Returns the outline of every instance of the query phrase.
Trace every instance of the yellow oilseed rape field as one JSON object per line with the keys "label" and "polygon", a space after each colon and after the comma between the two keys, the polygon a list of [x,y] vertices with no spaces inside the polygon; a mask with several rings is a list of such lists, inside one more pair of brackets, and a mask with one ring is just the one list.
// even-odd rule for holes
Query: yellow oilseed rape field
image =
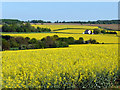
{"label": "yellow oilseed rape field", "polygon": [[98,42],[103,43],[101,42],[108,43],[118,43],[118,37],[116,35],[112,35],[104,34],[106,35],[101,34],[95,35],[81,34],[69,34],[55,33],[22,33],[20,34],[1,34],[4,35],[8,35],[17,37],[18,36],[26,37],[35,38],[39,40],[43,38],[43,37],[57,35],[60,37],[74,37],[76,40],[80,38],[78,37],[83,37],[85,41],[86,40],[89,40],[91,38],[92,39],[96,39]]}
{"label": "yellow oilseed rape field", "polygon": [[[26,37],[35,38],[39,40],[47,36],[50,36],[57,35],[60,37],[73,37],[78,41],[79,37],[83,37],[85,41],[90,39],[95,39],[97,42],[102,43],[114,43],[114,44],[87,44],[73,45],[69,45],[69,47],[61,48],[53,48],[39,49],[23,50],[9,51],[5,51],[1,52],[2,56],[2,84],[3,88],[101,88],[105,88],[110,87],[112,83],[110,82],[114,82],[116,78],[117,74],[118,66],[118,44],[115,44],[116,43],[118,43],[118,39],[117,35],[109,34],[96,34],[91,35],[85,34],[78,34],[83,32],[87,29],[93,30],[92,29],[98,28],[99,27],[91,26],[90,26],[68,25],[31,25],[37,27],[50,28],[52,31],[52,33],[2,33],[2,35],[8,35],[16,37],[19,36]],[[81,28],[80,30],[77,28]],[[66,30],[64,29],[67,28]]]}
{"label": "yellow oilseed rape field", "polygon": [[44,49],[28,50],[8,51],[3,51],[2,54],[2,79],[3,77],[2,82],[3,88],[62,88],[60,87],[66,88],[64,87],[71,88],[77,88],[75,87],[84,88],[99,88],[103,86],[105,87],[109,86],[110,81],[111,83],[111,78],[114,80],[118,66],[118,45],[116,44],[107,44],[109,45],[104,44],[100,44],[96,45],[92,44],[88,44],[86,45],[70,45],[70,47],[66,48],[52,48]]}
{"label": "yellow oilseed rape field", "polygon": [[70,33],[81,33],[81,34],[86,30],[84,29],[69,29],[65,30],[61,30],[55,31],[53,32],[57,32]]}
{"label": "yellow oilseed rape field", "polygon": [[77,25],[31,25],[35,27],[50,28],[52,31],[59,29],[70,28],[79,28],[90,29],[94,29],[99,27],[95,26],[89,26]]}
{"label": "yellow oilseed rape field", "polygon": [[[118,37],[116,35],[106,34],[100,34],[94,35],[96,34],[91,35],[85,34],[80,34],[78,33],[83,33],[86,29],[90,29],[91,30],[99,27],[95,26],[91,26],[77,25],[33,25],[31,26],[38,27],[49,28],[55,33],[18,33],[14,34],[16,33],[12,33],[6,34],[8,33],[4,34],[6,33],[1,34],[4,35],[16,36],[14,37],[19,36],[26,37],[35,38],[39,40],[43,38],[43,37],[57,35],[60,37],[74,37],[76,40],[80,38],[78,37],[83,37],[85,41],[86,40],[89,40],[90,38],[92,39],[96,39],[98,42],[103,43],[101,42],[108,43],[118,43]],[[65,31],[64,28],[67,28]],[[78,29],[75,29],[76,28]],[[82,29],[79,29],[80,28]],[[61,30],[62,29],[64,30]]]}

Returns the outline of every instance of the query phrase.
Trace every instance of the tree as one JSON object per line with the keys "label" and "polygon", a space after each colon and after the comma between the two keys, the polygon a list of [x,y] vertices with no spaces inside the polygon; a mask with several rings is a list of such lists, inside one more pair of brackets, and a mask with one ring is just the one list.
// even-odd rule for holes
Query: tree
{"label": "tree", "polygon": [[3,36],[2,34],[2,38],[6,40],[8,40],[13,37],[10,36],[8,35]]}
{"label": "tree", "polygon": [[21,44],[27,45],[29,43],[24,39],[26,38],[20,37],[16,37],[15,39],[18,44],[19,42],[19,45],[23,45]]}
{"label": "tree", "polygon": [[90,39],[90,43],[92,44],[96,44],[97,43],[95,39]]}
{"label": "tree", "polygon": [[54,35],[53,38],[53,40],[57,40],[59,38],[58,35]]}
{"label": "tree", "polygon": [[84,43],[84,41],[83,37],[80,37],[79,39],[79,43],[82,44]]}
{"label": "tree", "polygon": [[2,40],[2,50],[9,50],[10,48],[10,44],[7,40],[3,39]]}
{"label": "tree", "polygon": [[3,24],[2,29],[3,32],[9,32],[9,25],[7,24]]}
{"label": "tree", "polygon": [[19,47],[19,45],[16,41],[15,38],[10,38],[9,43],[10,41],[10,47],[12,48]]}
{"label": "tree", "polygon": [[68,42],[69,44],[73,44],[74,42],[75,41],[73,37],[68,37]]}
{"label": "tree", "polygon": [[100,32],[100,30],[98,29],[94,29],[93,32],[95,34],[99,34]]}
{"label": "tree", "polygon": [[107,32],[105,30],[101,30],[101,33],[105,34]]}
{"label": "tree", "polygon": [[31,39],[28,37],[26,37],[25,40],[29,41]]}
{"label": "tree", "polygon": [[30,40],[29,39],[29,43],[32,44],[33,44],[37,43],[37,39],[33,38]]}

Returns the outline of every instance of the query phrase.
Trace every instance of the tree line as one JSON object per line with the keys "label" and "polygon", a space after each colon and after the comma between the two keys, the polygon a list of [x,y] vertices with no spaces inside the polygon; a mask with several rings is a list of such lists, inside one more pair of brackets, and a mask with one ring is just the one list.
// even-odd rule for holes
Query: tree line
{"label": "tree line", "polygon": [[[120,24],[120,20],[104,20],[90,21],[58,21],[58,20],[53,23],[72,23],[85,24]],[[36,20],[31,20],[25,21],[21,21],[17,19],[1,19],[3,25],[4,24],[6,23],[7,24],[22,23],[52,23],[52,21]]]}
{"label": "tree line", "polygon": [[49,28],[42,28],[38,27],[36,28],[30,25],[32,24],[28,23],[24,23],[26,24],[20,23],[22,24],[18,23],[13,23],[15,24],[3,24],[2,27],[2,32],[49,32],[52,30]]}
{"label": "tree line", "polygon": [[3,52],[5,50],[21,50],[30,49],[34,49],[49,48],[56,48],[63,47],[67,47],[71,44],[90,44],[88,43],[95,44],[99,44],[99,42],[95,41],[97,40],[92,39],[85,41],[84,41],[83,37],[81,37],[77,40],[76,40],[72,37],[65,38],[63,37],[58,37],[58,35],[49,36],[45,37],[40,40],[38,40],[34,38],[30,39],[29,37],[24,38],[22,37],[14,37],[7,35],[3,36],[5,35],[2,35],[2,48]]}
{"label": "tree line", "polygon": [[120,20],[103,20],[91,21],[58,21],[58,20],[53,23],[71,23],[84,24],[120,24]]}
{"label": "tree line", "polygon": [[13,24],[20,23],[24,23],[24,21],[21,21],[17,19],[1,19],[2,24],[6,24],[4,23],[9,24]]}
{"label": "tree line", "polygon": [[100,33],[105,34],[117,34],[117,32],[115,31],[109,31],[104,29],[102,30],[97,29],[93,29],[93,33],[96,34],[102,34]]}
{"label": "tree line", "polygon": [[31,20],[25,21],[21,21],[17,19],[1,19],[2,24],[6,24],[4,23],[9,24],[24,23],[51,23],[51,21],[38,20]]}

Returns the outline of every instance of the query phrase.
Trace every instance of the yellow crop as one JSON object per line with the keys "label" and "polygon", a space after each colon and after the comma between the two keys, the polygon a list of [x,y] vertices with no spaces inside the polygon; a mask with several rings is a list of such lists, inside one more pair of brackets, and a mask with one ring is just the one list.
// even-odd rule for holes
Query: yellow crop
{"label": "yellow crop", "polygon": [[[54,83],[54,87],[57,87],[63,85],[63,86],[68,85],[68,86],[72,85],[75,86],[75,83],[78,82],[82,82],[82,79],[88,79],[89,77],[94,78],[94,82],[98,81],[95,78],[99,76],[96,76],[96,72],[101,73],[105,70],[105,74],[109,72],[111,77],[116,73],[115,68],[117,68],[118,62],[118,45],[116,44],[112,44],[104,45],[106,44],[97,45],[89,44],[87,45],[70,45],[70,47],[66,48],[52,48],[44,49],[28,50],[8,51],[3,51],[2,54],[2,80],[2,84],[5,89],[5,87],[10,88],[22,88],[20,87],[26,88],[30,87],[37,88],[41,88],[43,84],[44,86],[44,87],[48,88],[52,86]],[[80,78],[78,78],[79,76],[80,74]],[[65,81],[65,84],[63,84],[64,83]]]}
{"label": "yellow crop", "polygon": [[31,25],[35,27],[50,28],[52,31],[59,29],[70,28],[79,28],[90,29],[94,29],[99,27],[95,26],[89,26],[77,25]]}
{"label": "yellow crop", "polygon": [[104,34],[106,35],[101,34],[95,35],[81,34],[69,34],[55,33],[32,33],[24,34],[26,33],[23,33],[19,34],[1,34],[4,35],[16,36],[14,37],[19,36],[26,37],[35,38],[39,40],[43,38],[43,37],[57,35],[60,37],[74,37],[75,39],[79,39],[79,37],[83,37],[85,41],[86,40],[89,40],[90,38],[95,39],[99,42],[102,43],[102,42],[107,43],[118,43],[118,37],[115,35],[110,35]]}
{"label": "yellow crop", "polygon": [[[16,36],[14,37],[19,36],[26,37],[35,38],[39,40],[43,38],[43,37],[57,35],[60,37],[74,37],[75,39],[79,39],[79,37],[83,37],[85,41],[86,40],[89,40],[90,38],[92,39],[96,39],[98,42],[103,43],[101,42],[108,43],[118,43],[118,37],[115,35],[105,34],[104,36],[103,34],[91,35],[80,34],[78,33],[82,33],[87,29],[94,30],[92,29],[99,28],[95,26],[91,26],[77,25],[33,25],[31,26],[37,27],[50,28],[54,33],[28,33],[14,34],[2,34],[5,35]],[[67,28],[66,30],[61,30],[55,31],[58,29],[64,29]],[[59,33],[55,33],[56,32],[61,32]],[[82,29],[79,29],[80,28]],[[69,34],[70,33],[72,34]],[[75,33],[77,34],[74,34]]]}
{"label": "yellow crop", "polygon": [[[115,76],[117,72],[118,66],[118,45],[116,44],[82,44],[78,45],[70,45],[69,47],[65,48],[55,48],[27,50],[9,51],[4,51],[0,54],[2,54],[2,82],[3,88],[48,88],[55,87],[57,88],[66,86],[75,88],[77,84],[82,83],[83,86],[87,84],[88,83],[84,81],[87,80],[92,80],[95,84],[100,79],[106,80],[105,79],[105,78],[102,78],[98,75],[102,75],[102,77],[103,77],[107,75],[106,79],[107,78]],[[73,37],[77,40],[81,37],[85,38],[83,39],[85,40],[94,39],[101,43],[103,42],[106,43],[118,43],[118,38],[116,35],[104,34],[106,35],[100,34],[94,35],[82,34],[78,34],[81,33],[87,29],[94,29],[99,27],[72,25],[32,25],[36,27],[38,27],[37,26],[45,28],[49,28],[54,32],[64,32],[62,33],[30,33],[6,34],[1,34],[4,35],[8,35],[17,37],[18,36],[26,37],[35,38],[39,40],[43,38],[43,37],[57,35],[60,37]],[[61,30],[55,31],[58,29],[63,29],[65,28],[85,28],[83,29],[71,29]],[[68,33],[78,33],[76,34],[66,34]]]}

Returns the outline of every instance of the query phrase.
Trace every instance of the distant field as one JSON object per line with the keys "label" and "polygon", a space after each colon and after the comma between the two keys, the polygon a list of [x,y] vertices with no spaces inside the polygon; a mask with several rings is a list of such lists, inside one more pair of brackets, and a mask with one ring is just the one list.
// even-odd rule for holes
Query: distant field
{"label": "distant field", "polygon": [[[120,29],[120,24],[84,24],[80,25],[82,24],[70,23],[44,23],[44,25],[67,25],[80,26],[91,26],[96,27],[100,26],[103,27],[117,30]],[[40,25],[42,24],[37,24]]]}
{"label": "distant field", "polygon": [[75,39],[79,39],[79,37],[83,37],[85,40],[89,40],[90,38],[95,39],[100,42],[103,43],[101,42],[108,43],[118,43],[118,37],[115,35],[108,35],[110,34],[106,35],[108,34],[104,35],[101,34],[97,35],[89,35],[85,34],[87,35],[81,34],[69,34],[55,33],[32,33],[28,34],[30,33],[26,34],[22,33],[20,34],[1,34],[4,35],[16,36],[14,37],[19,36],[26,37],[35,38],[39,40],[43,38],[43,37],[57,35],[61,37],[74,37]]}
{"label": "distant field", "polygon": [[88,26],[76,25],[33,25],[31,26],[38,27],[49,28],[53,31],[58,29],[71,28],[79,28],[90,29],[94,29],[99,27],[95,26]]}
{"label": "distant field", "polygon": [[120,30],[120,24],[92,24],[88,26],[99,26],[105,28],[116,30]]}
{"label": "distant field", "polygon": [[[109,34],[103,34],[105,35],[101,34],[95,35],[81,34],[79,33],[83,33],[86,29],[90,29],[91,30],[99,27],[95,26],[86,26],[82,25],[84,26],[80,25],[32,25],[36,27],[50,28],[54,33],[5,33],[1,34],[4,35],[19,36],[26,37],[35,38],[39,40],[43,38],[44,37],[48,36],[57,35],[61,37],[74,37],[75,39],[79,39],[79,37],[83,37],[85,40],[89,40],[90,38],[95,39],[99,42],[102,43],[102,42],[107,43],[118,43],[118,37],[116,35],[112,34],[111,35]],[[56,32],[58,33],[55,33]],[[70,33],[72,34],[69,34]],[[77,34],[74,34],[75,33]]]}
{"label": "distant field", "polygon": [[[98,29],[98,25],[99,26],[103,27],[104,28],[113,29],[113,30],[112,33],[114,30],[114,29],[117,30],[118,30],[118,25],[116,24],[109,24],[111,25],[107,24],[90,24],[92,25],[88,24],[80,25],[82,24],[77,24],[73,25],[75,24],[66,25],[65,23],[65,25],[61,24],[63,25],[56,24],[50,25],[52,24],[48,25],[47,24],[45,25],[31,25],[35,27],[49,28],[53,31],[51,32],[57,32],[61,33],[59,32],[66,33],[82,33],[87,29],[93,31],[93,29]],[[115,31],[119,34],[117,35],[120,35],[120,31]],[[100,30],[104,30],[100,28],[99,28]]]}

